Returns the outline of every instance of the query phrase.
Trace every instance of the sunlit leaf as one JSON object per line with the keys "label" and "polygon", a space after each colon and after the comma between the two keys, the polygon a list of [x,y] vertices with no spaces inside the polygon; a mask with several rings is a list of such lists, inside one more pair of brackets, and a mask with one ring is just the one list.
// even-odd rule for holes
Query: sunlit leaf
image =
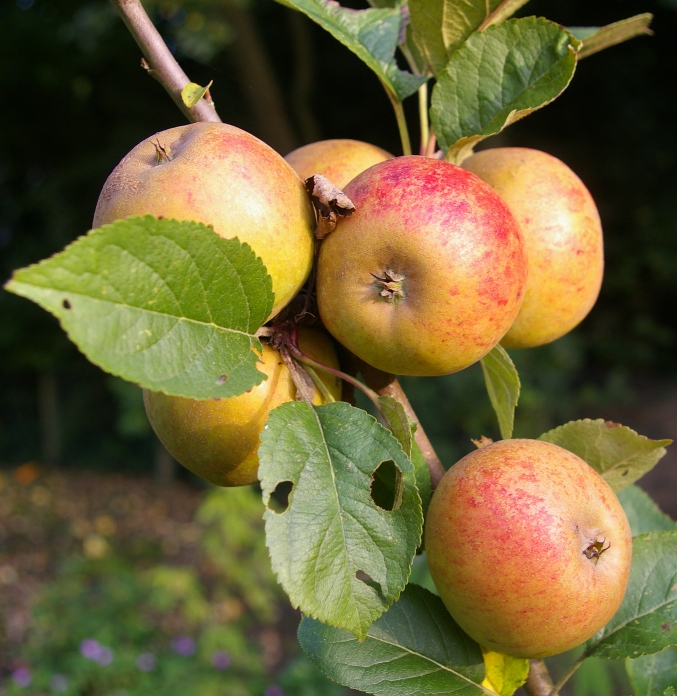
{"label": "sunlit leaf", "polygon": [[261,347],[255,333],[269,315],[273,305],[272,283],[263,264],[247,244],[221,238],[205,225],[144,216],[125,219],[90,232],[53,257],[15,272],[5,289],[32,300],[57,317],[70,338],[92,363],[111,373],[149,389],[192,398],[223,398],[242,393],[264,380],[264,375],[256,369]]}
{"label": "sunlit leaf", "polygon": [[475,144],[487,137],[498,133],[511,123],[550,103],[568,86],[576,66],[576,50],[580,42],[559,25],[542,18],[529,17],[508,20],[471,35],[461,47],[453,53],[445,69],[440,73],[432,94],[430,114],[431,122],[441,147],[450,161],[460,162]]}
{"label": "sunlit leaf", "polygon": [[610,421],[585,419],[570,422],[544,434],[538,438],[560,446],[576,454],[601,474],[616,492],[633,483],[653,468],[666,453],[665,447],[673,440],[652,440],[638,434],[629,428]]}
{"label": "sunlit leaf", "polygon": [[[423,518],[412,465],[395,438],[370,415],[343,402],[316,407],[300,402],[290,402],[273,410],[261,437],[259,474],[265,506],[266,537],[274,571],[293,604],[308,615],[364,638],[369,627],[400,594],[408,579],[414,554],[420,542]],[[386,472],[396,469],[400,482],[388,504],[372,496],[372,482],[381,468]],[[286,509],[276,510],[271,496],[284,481],[292,485]]]}
{"label": "sunlit leaf", "polygon": [[569,31],[582,42],[578,50],[578,58],[584,58],[612,46],[641,35],[649,35],[653,33],[648,27],[654,16],[649,13],[644,13],[601,27],[570,27]]}
{"label": "sunlit leaf", "polygon": [[518,402],[520,391],[520,382],[518,373],[512,361],[506,351],[498,344],[481,361],[482,370],[484,375],[486,389],[498,420],[500,432],[503,439],[511,439],[513,430],[515,410]]}

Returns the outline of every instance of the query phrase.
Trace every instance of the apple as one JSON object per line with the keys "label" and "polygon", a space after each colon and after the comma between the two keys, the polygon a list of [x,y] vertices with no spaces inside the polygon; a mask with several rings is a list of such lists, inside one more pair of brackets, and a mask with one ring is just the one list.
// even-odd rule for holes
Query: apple
{"label": "apple", "polygon": [[421,156],[404,156],[376,164],[353,179],[344,190],[357,209],[350,217],[340,219],[335,230],[321,243],[317,271],[317,295],[319,314],[326,328],[343,345],[371,366],[393,374],[421,376],[443,375],[463,369],[483,357],[501,339],[514,320],[521,304],[527,275],[527,261],[520,230],[510,210],[494,190],[475,175],[451,163]]}
{"label": "apple", "polygon": [[374,145],[361,141],[349,139],[330,139],[316,142],[300,147],[284,156],[287,161],[304,180],[316,174],[323,175],[339,188],[343,189],[346,184],[364,170],[377,163],[393,158],[392,154]]}
{"label": "apple", "polygon": [[128,153],[108,177],[100,194],[94,216],[93,226],[97,227],[128,216],[148,214],[181,220],[195,220],[212,226],[221,237],[238,239],[249,244],[264,263],[272,279],[275,302],[271,316],[277,314],[298,292],[309,275],[313,260],[315,219],[313,208],[302,181],[287,162],[268,145],[245,131],[226,124],[201,122],[169,129],[147,138]]}
{"label": "apple", "polygon": [[[267,376],[266,380],[242,395],[220,400],[194,400],[144,390],[144,402],[147,415],[155,433],[171,455],[190,471],[219,486],[239,486],[252,484],[257,481],[259,435],[272,409],[296,397],[296,390],[290,372],[277,350],[264,344],[260,369]],[[322,330],[300,327],[298,335],[299,348],[307,355],[326,365],[338,369],[338,362],[331,338]],[[318,369],[318,374],[335,400],[341,399],[341,380],[333,375]],[[318,389],[312,403],[320,404],[325,402]]]}
{"label": "apple", "polygon": [[501,343],[507,348],[535,347],[549,343],[568,333],[585,318],[595,303],[599,294],[604,270],[602,226],[594,200],[580,178],[562,161],[544,152],[525,148],[496,148],[479,152],[464,161],[463,166],[491,185],[507,203],[521,227],[529,260],[529,277],[521,310]]}
{"label": "apple", "polygon": [[611,619],[623,600],[630,568],[632,542],[628,521],[614,492],[598,473],[573,453],[544,441],[515,438],[490,444],[466,456],[448,470],[433,494],[426,520],[425,543],[431,576],[449,613],[471,637],[487,649],[521,658],[540,658],[569,650],[591,637]]}

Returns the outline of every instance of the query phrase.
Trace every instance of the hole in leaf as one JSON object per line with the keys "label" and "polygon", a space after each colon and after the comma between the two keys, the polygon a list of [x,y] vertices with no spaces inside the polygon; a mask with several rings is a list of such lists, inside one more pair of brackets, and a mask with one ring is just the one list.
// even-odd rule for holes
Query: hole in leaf
{"label": "hole in leaf", "polygon": [[62,301],[62,305],[64,309],[69,310],[73,307],[72,306],[70,302],[67,298],[64,298]]}
{"label": "hole in leaf", "polygon": [[289,498],[293,489],[293,482],[289,481],[283,481],[278,483],[269,500],[269,508],[279,514],[285,512],[289,506]]}
{"label": "hole in leaf", "polygon": [[364,583],[374,590],[375,590],[378,595],[380,601],[385,605],[389,604],[382,591],[380,584],[373,580],[366,572],[362,570],[358,570],[355,575],[356,579]]}
{"label": "hole in leaf", "polygon": [[370,493],[373,501],[378,507],[388,511],[392,511],[397,509],[401,506],[404,487],[402,473],[391,459],[380,464],[372,476]]}
{"label": "hole in leaf", "polygon": [[228,377],[229,376],[225,374],[221,374],[216,381],[217,386],[218,385],[221,385],[225,383],[227,381]]}

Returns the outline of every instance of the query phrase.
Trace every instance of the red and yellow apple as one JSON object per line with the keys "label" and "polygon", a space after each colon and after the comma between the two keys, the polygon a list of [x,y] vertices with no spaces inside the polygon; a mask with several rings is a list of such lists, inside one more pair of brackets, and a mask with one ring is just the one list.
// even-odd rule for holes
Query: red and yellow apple
{"label": "red and yellow apple", "polygon": [[549,343],[569,332],[585,318],[595,303],[600,291],[604,269],[602,228],[598,212],[591,195],[577,175],[560,160],[544,152],[525,148],[495,148],[479,152],[464,161],[463,166],[491,185],[510,207],[522,230],[529,261],[529,277],[521,310],[501,343],[507,348],[534,347]]}
{"label": "red and yellow apple", "polygon": [[628,521],[614,492],[599,474],[576,455],[556,445],[537,440],[517,439],[495,442],[467,455],[447,471],[433,494],[426,520],[425,543],[431,576],[449,613],[472,638],[490,650],[521,658],[540,658],[566,651],[590,638],[610,620],[623,600],[630,568],[632,540]]}
{"label": "red and yellow apple", "polygon": [[[190,471],[219,486],[238,486],[251,484],[257,481],[259,435],[272,409],[296,398],[296,389],[289,370],[277,350],[264,344],[260,369],[267,376],[266,380],[242,395],[220,400],[195,400],[167,395],[159,392],[144,391],[144,402],[148,418],[156,434],[171,455]],[[308,356],[326,365],[338,369],[338,362],[332,341],[326,333],[318,329],[300,328],[298,335],[299,348]],[[335,400],[341,399],[342,381],[330,373],[317,369],[317,373]],[[320,404],[326,402],[317,388],[313,403]]]}
{"label": "red and yellow apple", "polygon": [[278,313],[296,295],[309,275],[313,260],[315,218],[311,203],[302,181],[287,162],[268,145],[245,131],[226,124],[201,122],[173,128],[149,137],[131,150],[110,174],[99,197],[92,226],[97,227],[129,216],[147,214],[181,220],[195,220],[212,226],[221,237],[238,239],[249,244],[264,263],[272,279],[275,301],[272,316]]}
{"label": "red and yellow apple", "polygon": [[521,234],[511,211],[494,190],[475,175],[450,163],[426,157],[409,156],[395,158],[370,167],[346,185],[345,192],[355,205],[355,213],[338,221],[337,227],[322,243],[318,257],[317,282],[318,309],[323,323],[339,342],[371,366],[393,374],[427,376],[448,374],[462,369],[482,358],[501,339],[514,320],[521,304],[527,275],[527,261]]}
{"label": "red and yellow apple", "polygon": [[392,158],[390,153],[374,145],[361,141],[349,139],[330,139],[316,142],[300,147],[284,156],[287,161],[304,180],[316,174],[322,175],[342,190],[348,182],[363,171],[373,165]]}

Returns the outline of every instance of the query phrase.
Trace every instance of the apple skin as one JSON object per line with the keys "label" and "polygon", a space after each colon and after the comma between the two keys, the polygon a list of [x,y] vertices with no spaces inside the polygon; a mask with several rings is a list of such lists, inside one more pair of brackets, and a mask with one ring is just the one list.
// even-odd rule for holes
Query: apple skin
{"label": "apple skin", "polygon": [[353,179],[344,189],[357,208],[351,216],[340,220],[335,230],[322,241],[318,258],[317,285],[318,308],[323,323],[339,342],[371,366],[389,373],[418,376],[444,375],[463,369],[483,357],[499,341],[512,324],[521,304],[527,273],[527,261],[520,230],[505,202],[478,177],[451,163],[419,156],[404,156],[374,165]]}
{"label": "apple skin", "polygon": [[[569,650],[591,637],[611,619],[623,600],[630,568],[632,541],[628,521],[618,499],[603,478],[575,454],[547,442],[524,439],[503,440],[472,452],[449,469],[433,494],[426,521],[425,542],[431,576],[449,613],[472,638],[488,649],[520,658],[540,658]],[[587,557],[584,551],[598,541],[604,549],[597,559]]]}
{"label": "apple skin", "polygon": [[330,139],[316,142],[300,147],[284,156],[287,161],[304,180],[315,174],[323,175],[338,187],[342,189],[356,176],[369,167],[380,162],[393,158],[392,154],[374,145],[361,141],[349,139]]}
{"label": "apple skin", "polygon": [[[290,373],[278,351],[264,344],[260,370],[268,376],[266,380],[242,395],[220,400],[194,400],[144,390],[144,403],[147,415],[155,433],[168,451],[178,462],[197,475],[216,485],[227,487],[249,485],[257,482],[259,435],[272,409],[296,398],[296,390]],[[304,353],[324,364],[338,369],[338,362],[333,344],[329,336],[321,330],[300,327],[298,337],[299,346]],[[333,375],[318,369],[317,373],[337,401],[341,398],[342,381]],[[313,403],[318,404],[326,403],[317,388]]]}
{"label": "apple skin", "polygon": [[[177,127],[156,134],[141,142],[126,155],[109,176],[100,194],[94,216],[93,226],[97,227],[128,216],[148,214],[181,220],[193,220],[211,225],[221,237],[238,239],[249,244],[262,259],[272,279],[275,302],[271,316],[275,315],[296,295],[309,275],[313,260],[315,219],[313,208],[302,181],[282,157],[266,144],[245,131],[226,124],[201,122]],[[168,161],[158,154],[157,143],[168,153]]]}
{"label": "apple skin", "polygon": [[476,174],[494,188],[510,207],[522,230],[529,260],[529,277],[522,307],[513,325],[502,340],[502,345],[507,348],[535,347],[549,343],[568,333],[585,318],[595,303],[600,291],[604,268],[602,227],[596,206],[588,190],[576,174],[560,160],[544,152],[525,148],[496,148],[480,152],[463,161],[463,167]]}

